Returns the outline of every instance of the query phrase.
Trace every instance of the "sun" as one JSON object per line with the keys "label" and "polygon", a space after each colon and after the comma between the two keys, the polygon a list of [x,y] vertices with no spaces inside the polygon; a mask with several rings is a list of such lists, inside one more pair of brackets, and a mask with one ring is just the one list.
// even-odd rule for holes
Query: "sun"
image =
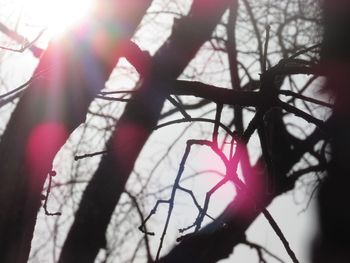
{"label": "sun", "polygon": [[27,17],[31,19],[33,25],[45,27],[51,36],[55,37],[60,35],[76,24],[91,13],[93,8],[93,4],[97,1],[95,0],[25,0],[24,3],[23,10]]}

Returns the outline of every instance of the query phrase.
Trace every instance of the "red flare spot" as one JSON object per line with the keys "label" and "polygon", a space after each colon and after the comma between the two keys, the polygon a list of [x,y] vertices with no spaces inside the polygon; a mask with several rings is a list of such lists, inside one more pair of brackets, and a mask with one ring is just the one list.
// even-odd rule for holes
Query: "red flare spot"
{"label": "red flare spot", "polygon": [[240,143],[237,143],[236,152],[240,157],[240,162],[242,170],[244,181],[245,188],[238,191],[236,199],[239,203],[239,207],[235,213],[239,213],[242,218],[249,218],[252,213],[256,213],[259,206],[264,204],[266,200],[268,194],[268,184],[267,179],[265,175],[263,167],[258,164],[250,165],[249,158],[247,151],[246,146]]}
{"label": "red flare spot", "polygon": [[122,123],[118,128],[117,136],[114,139],[113,146],[112,150],[117,162],[121,165],[123,169],[127,171],[132,169],[134,165],[136,159],[138,155],[142,148],[142,146],[146,140],[149,134],[143,127],[139,125],[133,124]]}
{"label": "red flare spot", "polygon": [[52,122],[48,122],[46,123],[40,124],[34,128],[28,139],[26,150],[26,164],[31,175],[38,176],[48,172],[51,167],[53,159],[56,154],[61,147],[65,142],[68,137],[68,133],[63,125],[58,123]]}

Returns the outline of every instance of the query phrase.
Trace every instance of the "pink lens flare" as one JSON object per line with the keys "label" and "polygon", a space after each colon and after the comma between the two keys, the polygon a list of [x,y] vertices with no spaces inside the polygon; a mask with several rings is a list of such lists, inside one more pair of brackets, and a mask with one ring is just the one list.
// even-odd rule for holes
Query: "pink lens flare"
{"label": "pink lens flare", "polygon": [[52,165],[52,161],[54,157],[58,151],[68,138],[68,133],[66,129],[63,124],[58,123],[54,122],[47,122],[39,124],[35,127],[29,136],[27,143],[26,152],[26,162],[27,168],[31,176],[34,176],[34,178],[48,172]]}

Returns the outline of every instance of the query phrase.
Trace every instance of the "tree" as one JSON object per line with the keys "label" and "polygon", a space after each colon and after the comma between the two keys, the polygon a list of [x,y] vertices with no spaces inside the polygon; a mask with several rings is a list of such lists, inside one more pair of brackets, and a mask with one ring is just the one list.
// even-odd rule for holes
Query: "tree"
{"label": "tree", "polygon": [[334,108],[332,116],[332,124],[330,129],[332,154],[331,159],[327,168],[327,176],[322,184],[320,188],[318,201],[319,209],[320,232],[318,238],[315,243],[315,247],[313,257],[313,262],[345,262],[349,260],[349,245],[348,237],[350,230],[348,224],[350,217],[348,207],[341,203],[348,198],[348,192],[346,188],[349,181],[349,169],[348,162],[349,140],[348,136],[349,132],[349,92],[348,88],[349,84],[349,49],[350,39],[349,28],[350,22],[349,18],[350,6],[347,1],[325,1],[324,6],[324,36],[322,50],[322,64],[327,76],[327,81],[325,84],[325,89],[334,96]]}
{"label": "tree", "polygon": [[[264,215],[280,239],[293,262],[299,262],[282,231],[267,208],[274,198],[294,188],[296,183],[302,176],[312,173],[316,182],[322,179],[320,175],[327,167],[329,130],[332,125],[327,109],[333,105],[302,93],[315,88],[323,71],[318,68],[318,45],[306,46],[310,40],[317,38],[320,15],[316,1],[291,1],[271,2],[194,0],[187,14],[177,14],[169,37],[154,55],[144,51],[136,43],[129,40],[152,1],[130,1],[126,4],[116,1],[102,1],[93,16],[59,40],[52,42],[41,57],[30,84],[21,97],[2,137],[0,145],[0,212],[0,227],[1,241],[0,259],[4,262],[27,262],[37,213],[39,209],[45,180],[48,174],[47,194],[43,197],[46,215],[56,215],[47,211],[48,193],[62,186],[71,189],[70,184],[52,185],[52,178],[56,173],[52,167],[54,157],[73,131],[85,121],[85,133],[90,135],[94,128],[85,117],[88,112],[105,120],[115,118],[98,107],[90,104],[94,98],[125,101],[124,97],[120,98],[110,97],[113,92],[101,92],[108,77],[121,56],[125,57],[138,73],[137,89],[133,91],[103,150],[76,157],[77,160],[102,154],[99,165],[85,189],[60,255],[59,262],[94,262],[100,251],[105,250],[106,260],[112,260],[111,242],[105,236],[116,206],[124,191],[130,198],[128,206],[140,216],[140,229],[145,235],[141,239],[147,252],[146,260],[154,261],[154,253],[150,252],[148,222],[161,205],[167,205],[165,223],[155,257],[158,262],[203,262],[215,262],[228,256],[237,244],[244,243],[254,246],[263,258],[262,248],[249,242],[245,236],[246,230],[260,213]],[[184,122],[212,124],[205,126],[204,131],[187,140],[174,183],[168,197],[156,198],[154,208],[144,212],[145,194],[150,178],[163,158],[159,159],[149,173],[144,172],[137,187],[128,191],[125,186],[143,147],[155,129]],[[221,162],[223,172],[213,167],[215,173],[221,173],[221,179],[208,190],[202,204],[193,189],[183,186],[183,174],[187,169],[191,153],[196,146],[207,147]],[[198,212],[192,226],[183,226],[180,243],[167,254],[161,252],[179,192],[187,194]],[[209,205],[214,193],[227,182],[235,186],[235,198],[215,220],[210,216]],[[214,118],[190,117],[188,110],[203,113],[208,106],[216,112]],[[122,36],[108,35],[109,28],[117,28],[121,23],[129,28]],[[311,123],[312,131],[303,134],[292,130],[294,125],[302,131],[309,127],[306,123],[294,122],[295,115]],[[215,71],[216,81],[210,85],[204,73]],[[157,125],[157,121],[181,114],[182,118]],[[261,153],[254,154],[254,137],[260,141]],[[226,66],[230,80],[219,79]],[[200,99],[193,102],[180,97],[189,95]],[[213,63],[210,53],[218,57],[219,62]],[[106,36],[105,42],[90,35]],[[312,76],[304,79],[293,76],[300,74]],[[73,177],[70,182],[77,183],[81,177]],[[203,227],[207,218],[212,218],[212,222]],[[139,243],[132,258],[136,256],[140,247]],[[151,11],[158,17],[162,11]],[[89,28],[84,34],[79,34],[83,28]],[[66,103],[65,108],[61,106],[57,101]],[[255,77],[257,72],[261,73],[260,78]],[[168,111],[162,112],[163,104]],[[290,96],[288,101],[281,96]],[[170,109],[167,100],[173,105]]]}
{"label": "tree", "polygon": [[[1,217],[0,229],[1,236],[7,239],[2,239],[0,257],[3,262],[26,262],[28,255],[37,213],[40,206],[42,188],[47,174],[50,170],[54,156],[74,129],[84,120],[89,104],[99,90],[103,88],[105,82],[120,56],[119,46],[125,38],[131,37],[133,31],[142,17],[142,10],[149,5],[149,1],[144,1],[136,8],[141,10],[140,14],[134,11],[137,17],[131,16],[129,21],[123,21],[124,17],[120,15],[116,6],[121,4],[117,1],[106,1],[101,3],[101,8],[96,11],[94,17],[87,21],[78,28],[57,42],[52,42],[42,57],[35,71],[29,88],[25,91],[12,116],[2,137],[0,147],[1,165],[0,170],[2,184],[1,189]],[[90,35],[108,30],[108,25],[115,22],[132,26],[122,36],[106,34],[108,38],[105,46],[99,52],[95,52],[96,40],[89,41]],[[82,37],[79,31],[85,27],[89,29]],[[97,75],[91,78],[87,77],[91,70]],[[64,108],[59,105],[53,106],[56,102],[65,104]],[[121,21],[116,22],[120,17]]]}

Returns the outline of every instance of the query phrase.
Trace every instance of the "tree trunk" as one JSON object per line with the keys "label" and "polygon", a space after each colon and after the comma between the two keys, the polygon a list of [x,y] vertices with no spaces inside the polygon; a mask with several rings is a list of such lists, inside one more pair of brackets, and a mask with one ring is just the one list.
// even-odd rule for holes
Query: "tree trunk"
{"label": "tree trunk", "polygon": [[85,190],[73,224],[63,247],[59,262],[63,263],[72,262],[93,262],[99,250],[105,247],[105,233],[115,207],[124,189],[125,184],[132,170],[139,153],[146,142],[158,120],[160,112],[169,88],[182,72],[204,42],[210,39],[212,32],[220,20],[230,1],[226,0],[213,1],[209,0],[194,0],[189,15],[185,17],[175,21],[172,33],[168,40],[153,57],[148,73],[145,77],[139,91],[133,96],[132,101],[128,103],[124,112],[116,126],[114,133],[108,144],[108,154],[102,157],[99,167]]}
{"label": "tree trunk", "polygon": [[333,262],[338,263],[350,262],[350,207],[348,203],[350,199],[350,191],[349,191],[350,179],[350,107],[350,5],[349,1],[343,0],[328,0],[324,2],[324,34],[323,47],[321,57],[323,66],[327,76],[327,80],[324,88],[335,96],[335,105],[333,113],[333,122],[331,128],[331,148],[332,154],[327,176],[320,188],[318,202],[319,219],[320,223],[319,235],[315,241],[315,246],[313,256],[313,263]]}

